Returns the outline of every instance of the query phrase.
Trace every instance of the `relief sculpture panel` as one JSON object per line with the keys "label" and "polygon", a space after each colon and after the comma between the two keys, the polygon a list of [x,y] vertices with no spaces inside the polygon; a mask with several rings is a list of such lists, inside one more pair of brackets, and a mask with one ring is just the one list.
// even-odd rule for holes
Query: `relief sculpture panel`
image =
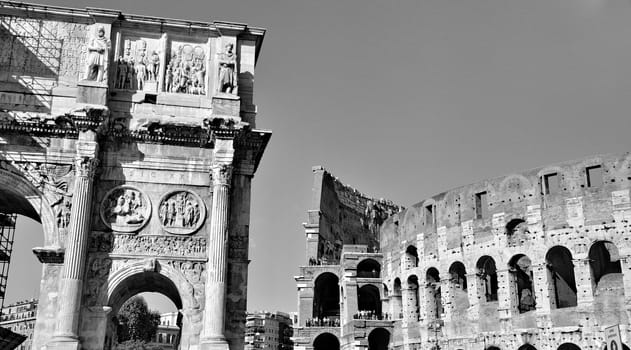
{"label": "relief sculpture panel", "polygon": [[140,190],[131,186],[125,185],[114,188],[107,193],[101,203],[101,208],[100,212],[103,222],[114,231],[125,232],[135,232],[142,228],[148,221],[151,214],[151,204],[147,196]]}
{"label": "relief sculpture panel", "polygon": [[164,51],[161,39],[133,36],[126,36],[123,41],[122,53],[116,60],[116,72],[114,82],[114,89],[137,90],[152,92],[157,92],[161,65],[161,58]]}
{"label": "relief sculpture panel", "polygon": [[97,252],[110,253],[118,255],[153,256],[185,257],[188,259],[202,259],[206,258],[207,240],[203,237],[162,236],[148,235],[144,235],[138,236],[126,234],[114,234],[106,232],[93,232],[90,238],[89,245],[90,252]]}
{"label": "relief sculpture panel", "polygon": [[206,95],[206,75],[207,55],[206,48],[200,44],[193,44],[173,41],[171,45],[171,56],[167,65],[165,76],[165,88],[166,92],[191,94],[198,95]]}
{"label": "relief sculpture panel", "polygon": [[164,230],[170,233],[177,234],[189,234],[194,232],[199,229],[205,219],[206,209],[203,202],[199,196],[189,191],[175,191],[167,194],[161,199],[158,212],[160,222]]}

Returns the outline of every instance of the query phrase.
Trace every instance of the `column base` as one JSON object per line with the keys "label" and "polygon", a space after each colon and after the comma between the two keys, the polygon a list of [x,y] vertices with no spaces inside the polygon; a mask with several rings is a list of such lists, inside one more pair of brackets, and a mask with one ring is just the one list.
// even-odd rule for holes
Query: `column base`
{"label": "column base", "polygon": [[80,350],[81,344],[77,337],[69,336],[54,336],[51,342],[46,345],[46,350]]}
{"label": "column base", "polygon": [[223,337],[216,337],[214,338],[203,338],[201,339],[199,349],[202,350],[229,350],[229,345],[225,338]]}

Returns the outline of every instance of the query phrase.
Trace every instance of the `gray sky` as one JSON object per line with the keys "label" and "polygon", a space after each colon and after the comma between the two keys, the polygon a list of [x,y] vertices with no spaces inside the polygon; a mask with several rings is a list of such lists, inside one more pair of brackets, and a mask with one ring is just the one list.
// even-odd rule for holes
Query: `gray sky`
{"label": "gray sky", "polygon": [[[631,125],[631,0],[294,0],[166,1],[162,0],[104,1],[40,0],[51,5],[107,7],[129,13],[197,20],[230,20],[268,28],[256,72],[255,97],[259,109],[258,126],[274,133],[253,183],[248,310],[296,311],[297,299],[294,277],[304,260],[304,232],[301,225],[306,219],[312,181],[311,166],[321,164],[346,183],[368,194],[391,199],[406,206],[453,187],[538,166],[601,153],[616,153],[630,150],[628,136]],[[36,289],[40,268],[24,274],[29,264],[14,263],[8,298],[21,298]],[[41,235],[20,232],[19,240],[40,239]],[[34,285],[16,280],[23,277],[33,281]]]}

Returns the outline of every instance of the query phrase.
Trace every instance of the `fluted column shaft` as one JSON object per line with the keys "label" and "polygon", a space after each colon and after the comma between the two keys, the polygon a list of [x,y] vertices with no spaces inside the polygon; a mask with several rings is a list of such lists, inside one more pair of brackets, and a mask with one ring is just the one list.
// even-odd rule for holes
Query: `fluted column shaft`
{"label": "fluted column shaft", "polygon": [[78,325],[84,272],[86,261],[88,236],[90,225],[93,180],[95,169],[98,165],[97,153],[98,147],[96,136],[92,131],[82,132],[77,143],[77,150],[75,162],[75,180],[71,210],[71,221],[69,227],[61,279],[61,287],[59,301],[59,321],[55,338],[78,339]]}
{"label": "fluted column shaft", "polygon": [[228,348],[224,333],[225,307],[227,265],[228,237],[229,192],[232,175],[232,165],[228,163],[215,161],[211,168],[212,173],[213,191],[210,229],[208,243],[208,250],[209,261],[207,265],[207,272],[204,317],[204,322],[201,337],[202,347],[211,349],[222,348]]}

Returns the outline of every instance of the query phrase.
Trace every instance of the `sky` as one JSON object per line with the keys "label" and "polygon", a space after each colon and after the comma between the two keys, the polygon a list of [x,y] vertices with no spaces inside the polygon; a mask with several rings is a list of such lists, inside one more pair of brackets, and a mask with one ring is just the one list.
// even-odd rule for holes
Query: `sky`
{"label": "sky", "polygon": [[[38,0],[42,3],[73,7],[106,7],[127,13],[205,21],[219,20],[241,22],[268,29],[255,73],[255,101],[258,106],[257,127],[274,131],[253,182],[250,234],[250,255],[248,309],[293,312],[298,308],[294,276],[299,274],[298,266],[305,263],[305,236],[302,224],[307,219],[312,185],[311,166],[321,165],[348,184],[369,195],[407,206],[451,188],[552,163],[605,153],[621,153],[631,150],[629,138],[631,127],[631,0],[265,0],[197,1],[133,0]],[[26,272],[29,264],[13,262],[7,301],[36,292],[41,268]],[[18,231],[16,246],[23,239],[27,254],[44,239],[25,223]],[[30,277],[36,287],[18,279]]]}

